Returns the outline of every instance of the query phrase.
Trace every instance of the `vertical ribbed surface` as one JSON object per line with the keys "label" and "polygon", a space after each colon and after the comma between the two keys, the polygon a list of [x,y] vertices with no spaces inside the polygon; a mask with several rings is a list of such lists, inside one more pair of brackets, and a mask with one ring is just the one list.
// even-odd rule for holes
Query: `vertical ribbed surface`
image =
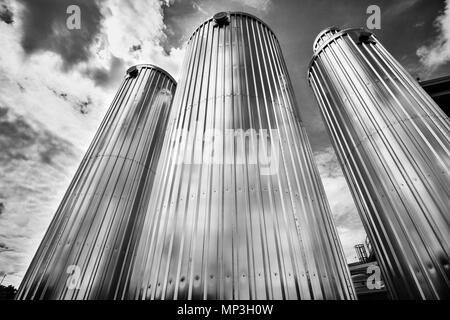
{"label": "vertical ribbed surface", "polygon": [[170,107],[176,84],[167,73],[156,67],[149,65],[138,65],[136,73],[128,75],[125,79],[84,158],[20,286],[17,298],[22,299],[94,299],[115,298],[122,283],[120,279],[127,276],[128,262],[138,239],[153,182],[155,169],[162,145],[161,136],[165,130]]}
{"label": "vertical ribbed surface", "polygon": [[325,29],[318,34],[314,41],[313,50],[315,51],[330,39],[334,35],[340,31],[337,27],[330,27],[326,29]]}
{"label": "vertical ribbed surface", "polygon": [[229,24],[219,26],[211,19],[202,24],[189,40],[180,82],[177,90],[155,179],[155,185],[143,227],[142,236],[124,299],[354,299],[354,292],[347,267],[313,159],[307,136],[294,111],[296,107],[290,81],[276,37],[268,27],[256,18],[243,13],[229,13]]}
{"label": "vertical ribbed surface", "polygon": [[450,120],[416,82],[373,36],[360,30],[352,29],[336,33],[316,48],[309,74],[309,79],[360,213],[382,269],[384,277],[393,297],[407,299],[429,299],[450,298],[449,258],[450,246],[450,230],[449,226],[450,210]]}

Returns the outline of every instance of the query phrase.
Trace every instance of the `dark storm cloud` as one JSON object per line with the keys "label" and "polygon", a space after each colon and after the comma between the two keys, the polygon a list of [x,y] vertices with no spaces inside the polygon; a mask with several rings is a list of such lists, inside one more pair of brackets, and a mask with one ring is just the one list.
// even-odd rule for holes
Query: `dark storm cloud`
{"label": "dark storm cloud", "polygon": [[125,70],[125,65],[123,60],[117,57],[112,56],[109,67],[107,68],[96,68],[90,69],[86,71],[86,75],[94,81],[98,86],[113,88],[117,87],[118,83],[124,74]]}
{"label": "dark storm cloud", "polygon": [[[175,1],[169,6],[163,5],[164,24],[166,25],[165,35],[166,33],[166,39],[163,43],[164,51],[169,52],[172,47],[180,47],[186,39],[188,33],[194,31],[195,24],[204,19],[204,17],[196,17],[204,15],[198,10],[198,0],[184,0],[180,1]],[[192,23],[191,20],[197,21]]]}
{"label": "dark storm cloud", "polygon": [[53,164],[53,159],[60,154],[72,154],[71,144],[62,139],[55,136],[45,130],[36,130],[21,117],[10,117],[8,108],[0,106],[0,150],[3,150],[0,154],[0,165],[5,164],[13,160],[21,160],[25,161],[30,160],[37,160],[47,164]]}
{"label": "dark storm cloud", "polygon": [[133,52],[138,51],[142,49],[142,47],[139,43],[138,45],[135,45],[131,46],[130,50],[128,51]]}
{"label": "dark storm cloud", "polygon": [[166,53],[170,53],[170,49],[182,46],[199,24],[216,13],[222,11],[242,11],[254,14],[261,18],[265,18],[266,13],[264,11],[269,1],[260,1],[261,6],[255,6],[256,1],[251,1],[229,0],[225,1],[221,0],[172,0],[169,6],[162,4],[166,38],[161,43]]}
{"label": "dark storm cloud", "polygon": [[[85,0],[19,0],[24,4],[23,23],[23,35],[21,43],[23,48],[28,55],[40,51],[49,51],[54,52],[60,55],[64,62],[64,67],[70,67],[75,64],[88,59],[90,55],[89,47],[97,35],[100,31],[100,25],[103,18],[99,6],[101,1]],[[66,12],[68,5],[79,5],[81,13],[81,29],[69,30],[66,25],[66,21],[69,16]]]}
{"label": "dark storm cloud", "polygon": [[7,119],[8,109],[0,106],[0,146],[2,150],[0,157],[0,161],[6,161],[9,159],[18,159],[27,160],[26,156],[21,150],[34,143],[35,139],[34,132],[28,124],[21,118],[19,118],[12,120]]}
{"label": "dark storm cloud", "polygon": [[68,144],[55,137],[50,137],[46,132],[43,137],[45,139],[50,138],[44,142],[41,138],[38,141],[38,146],[37,151],[38,149],[39,160],[43,163],[51,165],[55,164],[54,163],[54,158],[58,156],[59,154],[64,153],[64,154],[71,153],[70,149],[68,148]]}
{"label": "dark storm cloud", "polygon": [[1,1],[0,2],[0,20],[8,24],[12,24],[14,22],[13,17],[14,16],[13,13],[7,5]]}
{"label": "dark storm cloud", "polygon": [[76,97],[65,92],[59,92],[55,89],[53,88],[47,87],[55,96],[65,101],[69,102],[72,107],[81,113],[84,114],[88,113],[88,108],[92,103],[92,99],[88,96],[86,100],[82,101]]}
{"label": "dark storm cloud", "polygon": [[[4,243],[2,242],[0,242],[0,252],[11,251],[13,251],[13,249],[12,249]],[[2,272],[0,272],[1,277],[2,276]]]}

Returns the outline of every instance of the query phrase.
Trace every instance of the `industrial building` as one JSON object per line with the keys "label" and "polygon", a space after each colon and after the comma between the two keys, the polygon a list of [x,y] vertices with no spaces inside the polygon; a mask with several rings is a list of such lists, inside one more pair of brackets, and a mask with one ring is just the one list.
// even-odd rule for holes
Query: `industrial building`
{"label": "industrial building", "polygon": [[438,78],[421,81],[418,82],[422,87],[431,97],[436,103],[444,112],[450,118],[450,76],[444,76]]}
{"label": "industrial building", "polygon": [[384,283],[382,274],[373,249],[368,238],[367,237],[365,243],[361,243],[354,246],[358,259],[359,260],[348,264],[352,280],[358,300],[388,300],[389,298],[388,292],[385,283]]}
{"label": "industrial building", "polygon": [[152,66],[139,66],[131,69],[62,203],[20,287],[18,297],[22,299],[341,299],[354,299],[355,295],[348,269],[306,134],[298,115],[294,94],[278,41],[272,30],[258,18],[244,13],[218,13],[199,26],[189,40],[181,77],[170,112],[168,112],[175,85],[173,79],[163,71]]}
{"label": "industrial building", "polygon": [[318,35],[314,44],[314,53],[308,73],[308,78],[361,217],[373,247],[391,298],[398,299],[448,299],[450,295],[449,261],[450,247],[449,209],[450,197],[450,120],[423,89],[387,51],[374,35],[362,29],[348,29],[328,28]]}
{"label": "industrial building", "polygon": [[125,286],[130,267],[129,261],[133,258],[147,208],[149,195],[151,191],[162,142],[161,136],[165,130],[172,99],[176,85],[175,80],[163,70],[151,65],[139,65],[130,68],[73,179],[30,265],[20,286],[16,298],[21,299],[109,299],[118,298]]}
{"label": "industrial building", "polygon": [[187,51],[175,97],[155,181],[159,187],[152,193],[131,278],[128,299],[353,299],[355,295],[346,263],[304,128],[296,112],[297,108],[287,69],[275,34],[264,22],[251,15],[238,12],[218,13],[200,25],[188,40]]}
{"label": "industrial building", "polygon": [[[347,265],[295,97],[280,45],[274,32],[259,18],[243,12],[220,12],[200,24],[188,40],[179,83],[161,68],[151,65],[138,65],[130,68],[66,193],[18,290],[17,299],[143,299],[147,300],[254,299],[327,299],[336,300],[369,299],[450,299],[449,257],[450,245],[449,211],[450,197],[450,120],[425,91],[439,102],[448,92],[442,88],[449,79],[421,83],[423,89],[387,51],[372,33],[359,29],[328,28],[318,35],[313,46],[314,53],[309,67],[308,78],[370,241],[356,246],[359,262]],[[369,286],[370,270],[382,270],[374,288]]]}

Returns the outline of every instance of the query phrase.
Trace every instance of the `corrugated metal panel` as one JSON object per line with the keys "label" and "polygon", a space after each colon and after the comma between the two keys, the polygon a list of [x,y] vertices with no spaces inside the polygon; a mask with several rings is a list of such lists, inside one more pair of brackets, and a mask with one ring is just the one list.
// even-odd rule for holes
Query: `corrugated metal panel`
{"label": "corrugated metal panel", "polygon": [[257,18],[244,13],[229,13],[227,19],[218,23],[211,19],[202,24],[189,40],[180,83],[176,93],[161,157],[155,179],[156,187],[152,195],[137,253],[124,298],[153,299],[351,299],[355,296],[349,273],[335,229],[305,131],[295,114],[296,104],[288,74],[277,39],[271,30]]}
{"label": "corrugated metal panel", "polygon": [[405,70],[386,50],[374,36],[360,29],[350,29],[330,35],[327,41],[317,46],[309,72],[309,80],[314,92],[367,231],[383,271],[384,277],[393,297],[407,299],[433,299],[450,297],[449,259],[450,230],[449,226],[450,208],[450,120]]}
{"label": "corrugated metal panel", "polygon": [[62,201],[50,226],[21,284],[17,297],[21,299],[93,299],[114,298],[122,285],[120,278],[125,277],[141,227],[153,182],[154,174],[162,143],[160,136],[165,130],[170,107],[176,84],[174,80],[164,71],[151,65],[140,65],[129,69],[128,74],[114,100]]}

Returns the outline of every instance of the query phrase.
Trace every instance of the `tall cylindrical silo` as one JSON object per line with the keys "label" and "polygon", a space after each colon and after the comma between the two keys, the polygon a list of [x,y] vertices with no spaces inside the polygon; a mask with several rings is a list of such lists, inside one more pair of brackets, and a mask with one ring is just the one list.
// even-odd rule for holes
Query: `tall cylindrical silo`
{"label": "tall cylindrical silo", "polygon": [[129,260],[133,256],[147,205],[162,144],[161,136],[165,131],[168,115],[176,85],[174,80],[166,71],[151,65],[139,65],[129,68],[127,74],[67,191],[21,284],[17,295],[17,299],[111,299],[119,296],[122,285],[121,279],[126,277],[129,270]]}
{"label": "tall cylindrical silo", "polygon": [[232,12],[217,14],[197,28],[189,40],[180,82],[175,97],[155,181],[158,187],[153,190],[139,246],[124,298],[131,299],[351,299],[355,297],[346,262],[340,245],[305,131],[296,114],[296,102],[278,41],[269,27],[257,18],[245,13]]}
{"label": "tall cylindrical silo", "polygon": [[450,298],[449,258],[450,248],[450,120],[408,73],[387,51],[372,34],[361,29],[340,30],[336,28],[330,28],[321,33],[314,45],[314,54],[309,70],[308,77],[361,216],[380,263],[385,280],[394,298],[409,299],[433,299]]}

